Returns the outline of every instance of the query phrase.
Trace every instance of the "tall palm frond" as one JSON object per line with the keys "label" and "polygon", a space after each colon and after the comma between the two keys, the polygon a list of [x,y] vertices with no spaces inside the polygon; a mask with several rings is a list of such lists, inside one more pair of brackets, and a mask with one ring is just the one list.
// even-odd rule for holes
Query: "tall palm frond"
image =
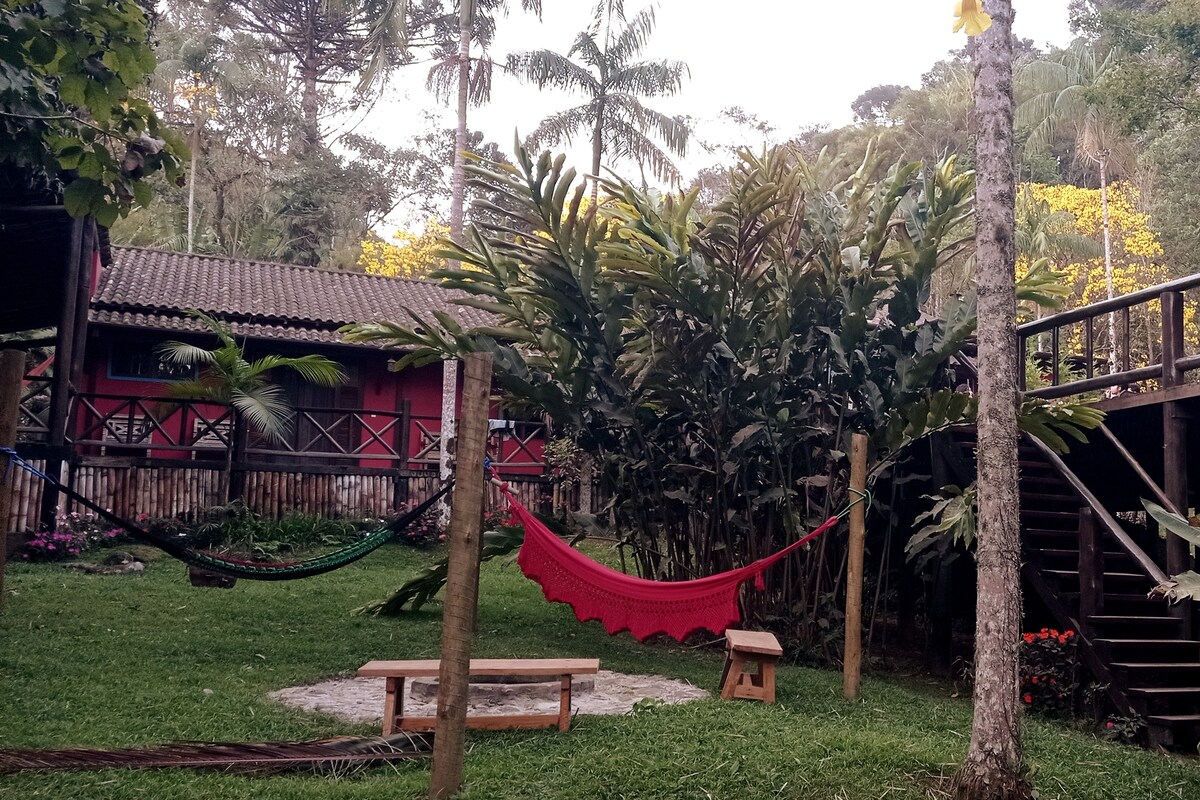
{"label": "tall palm frond", "polygon": [[1100,85],[1115,67],[1113,51],[1101,55],[1089,42],[1078,40],[1057,57],[1031,61],[1021,69],[1019,79],[1027,98],[1016,107],[1016,125],[1028,131],[1027,148],[1031,150],[1045,150],[1059,131],[1068,129],[1075,140],[1077,160],[1096,160],[1103,154],[1110,164],[1123,172],[1128,171],[1134,161],[1132,148],[1116,117],[1104,104],[1099,92]]}
{"label": "tall palm frond", "polygon": [[217,339],[220,346],[210,350],[193,344],[177,341],[164,342],[156,349],[161,358],[175,364],[197,366],[199,373],[197,379],[174,382],[167,391],[174,397],[210,401],[230,406],[255,430],[274,441],[282,441],[289,431],[290,409],[282,389],[268,381],[268,373],[273,370],[289,369],[307,382],[325,386],[337,386],[345,381],[345,374],[337,363],[321,355],[313,354],[296,357],[268,355],[251,362],[246,359],[243,347],[234,338],[228,324],[205,312],[194,310],[189,314],[204,324]]}
{"label": "tall palm frond", "polygon": [[529,147],[539,149],[557,143],[571,143],[575,136],[587,136],[591,134],[594,110],[591,103],[549,115],[526,138]]}
{"label": "tall palm frond", "polygon": [[521,79],[534,83],[540,88],[549,87],[595,95],[601,88],[596,78],[584,68],[576,64],[567,57],[547,49],[532,51],[509,55],[506,69]]}
{"label": "tall palm frond", "polygon": [[592,137],[593,153],[592,172],[598,173],[606,153],[610,160],[629,159],[649,168],[659,180],[679,181],[679,174],[669,155],[685,156],[690,132],[684,118],[670,116],[646,107],[641,99],[677,95],[690,72],[686,63],[670,59],[633,61],[644,49],[655,26],[654,9],[645,9],[627,20],[621,0],[602,0],[596,5],[593,25],[578,34],[566,56],[546,49],[510,54],[506,70],[541,88],[556,88],[588,97],[590,102],[547,117],[526,140],[531,148],[565,143],[586,132]]}

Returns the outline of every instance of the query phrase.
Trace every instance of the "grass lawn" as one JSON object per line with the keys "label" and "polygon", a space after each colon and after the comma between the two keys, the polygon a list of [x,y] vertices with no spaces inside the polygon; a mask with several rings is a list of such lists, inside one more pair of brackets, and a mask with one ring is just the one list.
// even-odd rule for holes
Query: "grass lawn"
{"label": "grass lawn", "polygon": [[[402,547],[389,547],[356,565],[319,578],[287,583],[240,582],[232,591],[192,589],[181,565],[166,559],[150,564],[145,576],[85,576],[52,566],[10,565],[7,604],[0,622],[0,745],[25,747],[126,746],[177,740],[286,740],[378,731],[291,710],[264,697],[271,690],[350,672],[369,659],[437,657],[441,607],[399,619],[350,616],[350,609],[381,596],[432,556]],[[781,669],[776,706],[711,700],[619,717],[578,717],[569,732],[469,733],[465,798],[846,798],[917,798],[943,796],[946,779],[966,751],[970,705],[937,685],[867,678],[859,704],[843,701],[837,673],[790,667]],[[670,675],[712,688],[720,673],[720,653],[638,643],[627,636],[607,637],[598,623],[579,625],[566,606],[548,604],[514,566],[486,566],[475,653],[491,657],[599,656],[605,668]],[[247,777],[188,771],[65,773],[0,778],[0,798],[209,798],[393,800],[421,797],[427,785],[427,760],[395,767],[376,767],[342,780],[321,776]],[[1109,744],[1066,727],[1034,721],[1027,726],[1028,752],[1040,798],[1124,799],[1200,798],[1200,762]]]}

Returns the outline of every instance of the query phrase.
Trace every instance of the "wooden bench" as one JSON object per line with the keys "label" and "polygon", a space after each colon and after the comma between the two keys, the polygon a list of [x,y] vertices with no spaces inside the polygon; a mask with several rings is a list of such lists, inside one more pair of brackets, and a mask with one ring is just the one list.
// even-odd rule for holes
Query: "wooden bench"
{"label": "wooden bench", "polygon": [[[560,687],[559,712],[551,714],[490,715],[468,716],[466,722],[467,728],[496,730],[516,728],[540,728],[556,726],[565,732],[569,728],[571,713],[572,675],[598,673],[599,659],[471,659],[469,676],[510,676],[528,678],[542,678],[547,683],[558,682]],[[440,660],[378,660],[369,662],[358,670],[358,677],[382,677],[386,679],[386,692],[383,725],[383,735],[390,735],[399,731],[435,731],[437,717],[414,717],[404,715],[404,686],[407,678],[439,676]]]}
{"label": "wooden bench", "polygon": [[[775,667],[782,654],[782,648],[774,635],[768,632],[747,631],[730,629],[725,632],[727,653],[721,683],[721,696],[726,699],[739,698],[758,700],[767,703],[775,702]],[[758,664],[757,674],[745,671],[747,664]]]}

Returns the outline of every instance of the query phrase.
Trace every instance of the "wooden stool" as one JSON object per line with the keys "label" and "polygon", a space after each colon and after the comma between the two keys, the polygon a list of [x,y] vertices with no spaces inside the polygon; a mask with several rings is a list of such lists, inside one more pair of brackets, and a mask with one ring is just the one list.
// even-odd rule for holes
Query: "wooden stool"
{"label": "wooden stool", "polygon": [[[775,702],[775,667],[783,652],[777,638],[772,633],[737,630],[726,630],[726,647],[727,653],[721,683],[721,696],[726,699],[741,698],[771,703]],[[747,664],[758,664],[758,674],[745,672]]]}

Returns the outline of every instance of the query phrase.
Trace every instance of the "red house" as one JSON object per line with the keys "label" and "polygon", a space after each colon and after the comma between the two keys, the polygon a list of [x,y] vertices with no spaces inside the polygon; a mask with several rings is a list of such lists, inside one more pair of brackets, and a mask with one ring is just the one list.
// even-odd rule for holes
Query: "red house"
{"label": "red house", "polygon": [[[65,470],[76,489],[121,513],[171,516],[240,496],[253,509],[273,515],[293,510],[327,514],[382,514],[424,496],[437,484],[441,421],[443,368],[438,364],[396,372],[388,369],[397,352],[374,345],[346,344],[337,329],[350,322],[409,319],[406,308],[428,318],[433,310],[445,311],[465,324],[479,324],[487,318],[481,311],[452,304],[450,294],[434,283],[203,255],[114,246],[103,267],[96,258],[85,334],[80,336],[82,356],[72,359],[72,405],[65,432],[70,451]],[[337,388],[317,387],[284,372],[275,377],[294,408],[286,442],[251,435],[242,450],[232,449],[232,415],[228,407],[171,398],[170,382],[195,376],[195,371],[165,362],[156,351],[159,344],[173,338],[212,348],[217,340],[202,323],[188,315],[195,308],[227,322],[251,359],[267,354],[292,355],[319,353],[341,364],[349,380]],[[536,496],[544,486],[542,451],[544,425],[540,420],[508,419],[496,405],[489,450],[500,471],[521,479]],[[26,402],[26,433],[37,434],[38,404]],[[32,380],[27,392],[31,401],[48,381]]]}

